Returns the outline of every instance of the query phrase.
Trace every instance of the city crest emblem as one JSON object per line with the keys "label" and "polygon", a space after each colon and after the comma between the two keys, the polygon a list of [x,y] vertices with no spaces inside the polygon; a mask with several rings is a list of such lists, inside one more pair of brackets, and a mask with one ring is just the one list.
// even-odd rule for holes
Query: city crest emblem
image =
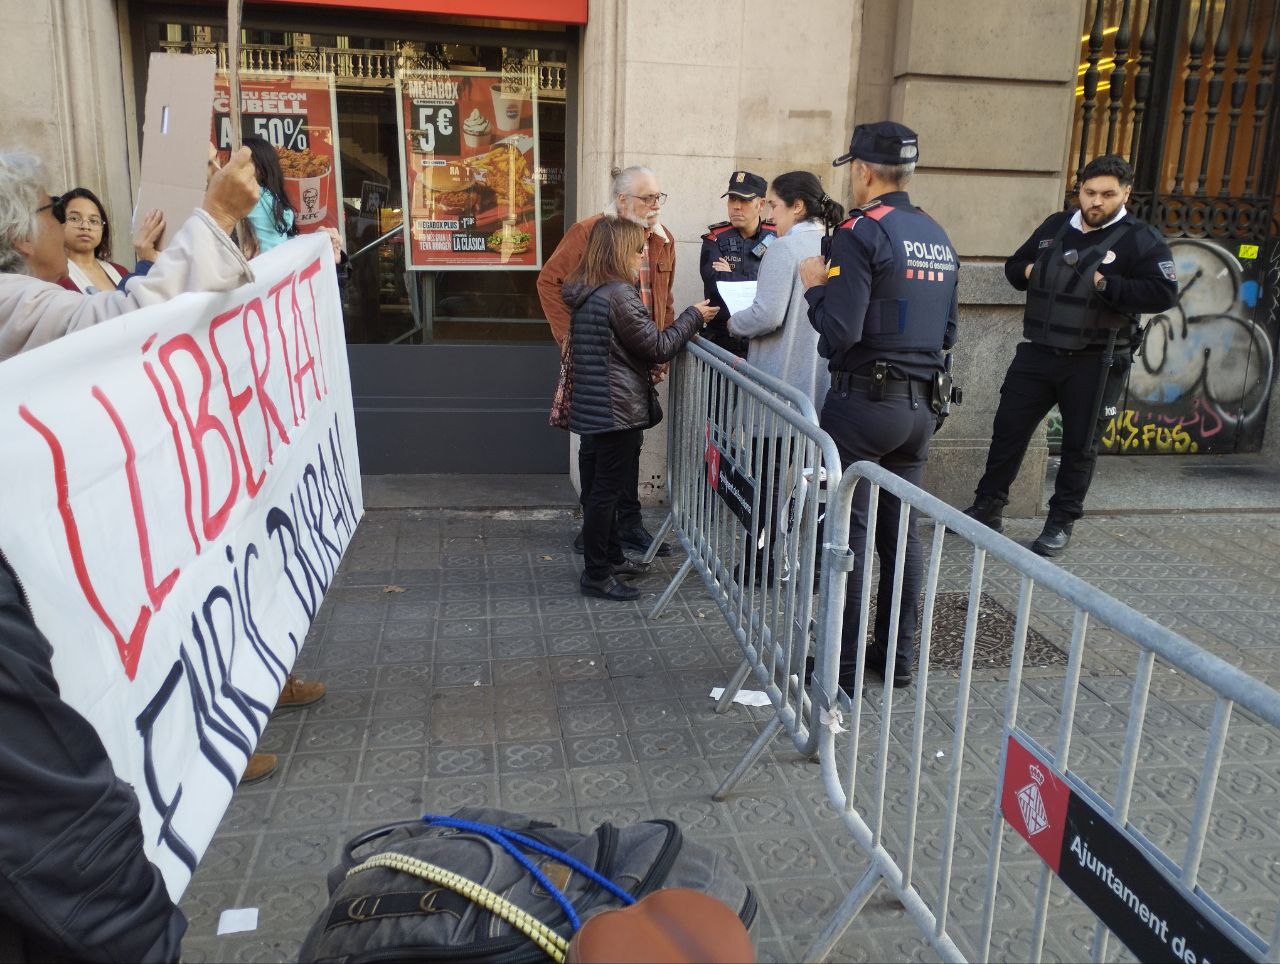
{"label": "city crest emblem", "polygon": [[1029,838],[1049,828],[1049,823],[1044,801],[1039,789],[1045,778],[1043,771],[1034,764],[1029,767],[1029,774],[1032,781],[1017,792],[1017,799],[1027,832]]}

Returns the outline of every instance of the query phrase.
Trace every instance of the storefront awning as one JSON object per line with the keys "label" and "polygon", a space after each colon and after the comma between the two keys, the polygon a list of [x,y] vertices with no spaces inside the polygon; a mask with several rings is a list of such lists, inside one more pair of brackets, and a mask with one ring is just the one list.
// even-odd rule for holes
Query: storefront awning
{"label": "storefront awning", "polygon": [[295,6],[357,8],[396,13],[414,13],[459,16],[487,19],[518,20],[548,23],[583,24],[587,22],[588,0],[264,0],[270,3]]}

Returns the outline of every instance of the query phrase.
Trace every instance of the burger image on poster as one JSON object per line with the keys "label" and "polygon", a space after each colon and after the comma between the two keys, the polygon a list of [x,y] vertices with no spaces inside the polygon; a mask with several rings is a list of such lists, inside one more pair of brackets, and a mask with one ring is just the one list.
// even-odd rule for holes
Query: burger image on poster
{"label": "burger image on poster", "polygon": [[492,136],[492,129],[489,120],[482,114],[478,108],[473,108],[463,124],[463,137],[466,146],[471,149],[488,149]]}
{"label": "burger image on poster", "polygon": [[467,166],[456,164],[425,167],[415,184],[413,203],[413,214],[431,220],[443,220],[454,221],[467,216],[475,217],[481,205],[483,188],[477,184],[474,176]]}
{"label": "burger image on poster", "polygon": [[512,131],[519,128],[523,104],[527,93],[521,89],[505,89],[502,83],[490,85],[497,129],[504,131]]}

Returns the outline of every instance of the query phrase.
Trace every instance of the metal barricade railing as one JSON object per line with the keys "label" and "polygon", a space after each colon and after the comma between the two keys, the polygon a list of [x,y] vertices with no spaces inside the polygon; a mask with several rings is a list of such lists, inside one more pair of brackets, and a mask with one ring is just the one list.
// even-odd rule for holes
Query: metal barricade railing
{"label": "metal barricade railing", "polygon": [[[1275,883],[1279,878],[1280,694],[1235,667],[878,466],[863,462],[848,467],[828,497],[817,671],[810,690],[826,793],[869,866],[805,952],[803,960],[826,959],[849,926],[880,887],[889,889],[937,955],[946,960],[1039,960],[1046,951],[1062,959],[1109,959],[1111,930],[1135,920],[1128,944],[1151,942],[1139,959],[1205,961],[1235,958],[1277,961],[1280,932]],[[931,523],[914,689],[869,684],[862,665],[868,643],[878,505],[882,490]],[[856,602],[856,675],[849,694],[837,688],[848,572],[863,566],[862,596]],[[909,513],[881,522],[898,528],[898,555],[882,561],[894,581],[892,624],[899,614]],[[848,547],[850,511],[856,487],[869,488],[867,542],[856,555]],[[1005,619],[997,641],[1009,647],[1008,671],[978,659],[978,645],[1001,612]],[[953,645],[963,620],[958,667],[929,670],[943,632]],[[1050,871],[1051,847],[1062,846],[1066,866]],[[1256,797],[1253,827],[1240,794]],[[1031,667],[1032,640],[1045,667]],[[1104,850],[1090,850],[1088,840],[1111,841]],[[891,633],[886,665],[893,666],[895,642]],[[1232,793],[1215,792],[1224,778]]]}
{"label": "metal barricade railing", "polygon": [[743,651],[743,661],[727,683],[716,710],[723,713],[750,676],[768,694],[776,715],[717,793],[722,799],[782,727],[802,753],[817,752],[803,680],[809,656],[824,495],[840,481],[840,467],[834,443],[819,427],[810,398],[699,338],[673,364],[670,404],[668,483],[671,511],[654,540],[654,547],[672,531],[688,556],[654,606],[650,618],[659,618],[686,577],[696,570]]}

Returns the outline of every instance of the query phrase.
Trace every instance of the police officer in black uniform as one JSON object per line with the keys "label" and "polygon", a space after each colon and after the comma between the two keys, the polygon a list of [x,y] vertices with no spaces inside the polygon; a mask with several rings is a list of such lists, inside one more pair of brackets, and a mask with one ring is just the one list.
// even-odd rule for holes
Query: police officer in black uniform
{"label": "police officer in black uniform", "polygon": [[730,315],[717,289],[717,281],[754,281],[758,275],[760,262],[768,246],[775,238],[774,226],[760,216],[768,184],[764,178],[747,171],[734,171],[726,194],[729,220],[710,225],[708,232],[702,236],[700,271],[704,284],[704,296],[719,309],[714,319],[703,329],[702,336],[740,357],[746,357],[748,340],[730,334],[727,327]]}
{"label": "police officer in black uniform", "polygon": [[1129,163],[1114,154],[1097,157],[1081,171],[1078,211],[1053,213],[1006,262],[1005,275],[1014,288],[1027,291],[1023,336],[1002,387],[986,467],[968,514],[999,531],[1003,528],[1002,511],[1032,435],[1055,402],[1061,411],[1063,430],[1061,459],[1046,524],[1030,549],[1043,556],[1056,556],[1068,547],[1074,521],[1083,514],[1083,504],[1095,467],[1099,442],[1107,420],[1115,416],[1132,357],[1140,342],[1137,315],[1164,311],[1175,305],[1178,295],[1174,263],[1169,247],[1157,231],[1126,211],[1133,177]]}
{"label": "police officer in black uniform", "polygon": [[[851,177],[855,210],[831,237],[828,262],[813,257],[800,263],[811,323],[819,334],[818,352],[829,360],[832,382],[819,422],[834,439],[844,466],[863,459],[875,462],[916,485],[921,482],[931,440],[951,395],[944,354],[956,341],[958,259],[944,229],[911,202],[904,188],[918,160],[918,137],[911,129],[897,123],[883,122],[856,126],[847,153],[836,159],[834,166],[852,162]],[[899,627],[892,664],[887,661],[900,501],[886,492],[881,492],[874,540],[881,567],[874,635],[867,648],[866,665],[876,673],[892,673],[894,687],[908,686],[913,677],[922,572],[920,547],[912,521],[908,533]],[[861,560],[850,575],[839,683],[847,688],[853,683],[857,654],[857,629],[863,572]],[[860,554],[865,544],[870,487],[863,485],[856,492],[850,524],[850,546]]]}

